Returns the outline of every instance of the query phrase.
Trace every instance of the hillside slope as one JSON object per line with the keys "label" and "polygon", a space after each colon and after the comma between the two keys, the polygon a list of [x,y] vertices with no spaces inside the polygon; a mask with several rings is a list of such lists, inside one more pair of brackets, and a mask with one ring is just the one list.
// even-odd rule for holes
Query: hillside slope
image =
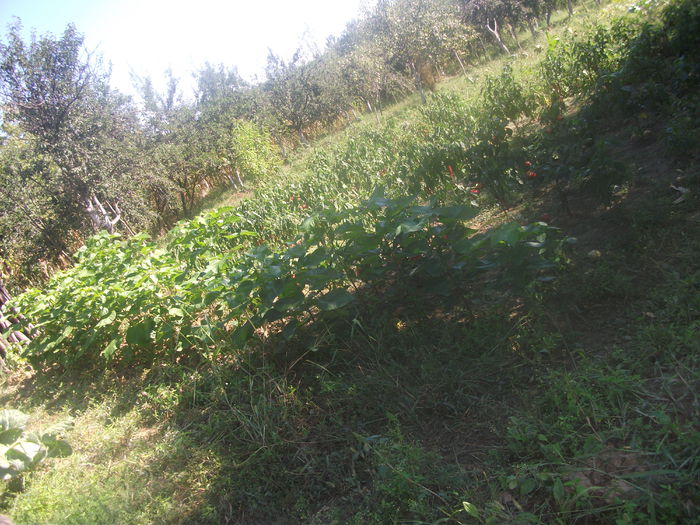
{"label": "hillside slope", "polygon": [[346,133],[344,139],[310,152],[306,171],[260,187],[252,198],[181,224],[162,243],[97,236],[82,253],[78,265],[17,301],[22,311],[39,325],[43,335],[20,355],[12,354],[2,405],[29,411],[37,428],[73,414],[76,427],[65,435],[75,451],[28,476],[24,492],[4,494],[3,505],[18,523],[693,523],[700,507],[700,368],[700,239],[698,110],[700,9],[689,0],[644,6],[611,5],[592,23],[551,38],[524,60],[502,63],[464,97],[462,79],[434,94],[426,105]]}

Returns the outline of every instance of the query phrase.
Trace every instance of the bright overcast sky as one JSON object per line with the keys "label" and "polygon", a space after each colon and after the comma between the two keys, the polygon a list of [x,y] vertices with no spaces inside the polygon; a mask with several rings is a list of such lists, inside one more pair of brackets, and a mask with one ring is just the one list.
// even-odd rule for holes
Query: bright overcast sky
{"label": "bright overcast sky", "polygon": [[192,85],[191,74],[206,62],[236,66],[244,77],[250,80],[255,76],[262,78],[269,48],[286,58],[290,57],[305,35],[322,48],[327,36],[340,34],[348,21],[358,16],[364,0],[189,0],[0,0],[0,22],[4,41],[7,27],[15,16],[20,17],[27,36],[32,28],[39,34],[49,32],[59,35],[68,23],[74,23],[79,31],[85,35],[87,47],[98,52],[112,64],[112,85],[122,91],[133,94],[129,72],[142,76],[150,75],[158,86],[165,70],[171,67],[187,94]]}

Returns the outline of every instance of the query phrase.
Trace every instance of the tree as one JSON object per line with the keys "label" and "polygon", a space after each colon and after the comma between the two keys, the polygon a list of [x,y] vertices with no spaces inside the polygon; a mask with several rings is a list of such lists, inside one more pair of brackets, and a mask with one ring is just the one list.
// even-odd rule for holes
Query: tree
{"label": "tree", "polygon": [[304,133],[305,128],[318,120],[321,113],[321,87],[314,75],[312,67],[303,61],[301,50],[297,50],[290,61],[286,62],[270,50],[266,70],[267,80],[265,86],[265,90],[268,94],[273,111],[280,121],[286,124],[289,129],[296,133],[302,143],[308,143]]}
{"label": "tree", "polygon": [[482,30],[486,30],[493,38],[502,52],[509,55],[510,51],[502,39],[499,26],[503,25],[512,7],[507,0],[463,0],[462,9],[465,22],[469,23]]}
{"label": "tree", "polygon": [[240,119],[255,120],[259,117],[263,104],[261,97],[261,92],[242,78],[235,67],[228,69],[222,64],[215,66],[207,62],[195,75],[197,82],[195,96],[198,109],[206,120],[227,119]]}
{"label": "tree", "polygon": [[461,46],[466,30],[459,22],[457,4],[450,0],[382,0],[377,5],[371,20],[373,36],[385,54],[384,61],[395,69],[412,78],[423,102],[425,102],[425,85],[431,86],[434,82],[434,68],[439,65],[448,57],[454,56],[455,50]]}
{"label": "tree", "polygon": [[10,29],[5,43],[0,44],[0,95],[3,99],[5,123],[13,125],[14,134],[30,143],[37,158],[45,159],[44,168],[32,174],[31,178],[51,191],[52,201],[63,232],[83,229],[85,219],[89,219],[94,229],[106,228],[111,230],[122,217],[117,204],[138,197],[133,184],[125,184],[123,179],[133,172],[137,156],[131,146],[132,133],[137,123],[135,114],[127,99],[109,90],[109,74],[102,69],[100,61],[84,51],[82,35],[70,24],[59,38],[48,34],[38,38],[33,34],[28,45],[21,39],[21,25],[18,20]]}
{"label": "tree", "polygon": [[199,197],[213,187],[227,184],[236,189],[242,189],[244,177],[254,178],[275,168],[278,157],[273,153],[270,138],[260,124],[240,117],[245,114],[252,117],[254,113],[247,110],[253,108],[259,113],[260,102],[256,99],[254,105],[241,105],[241,101],[250,102],[256,94],[240,92],[251,89],[233,72],[207,67],[200,73],[196,101],[186,102],[178,94],[178,80],[168,72],[168,83],[163,94],[156,92],[149,79],[141,79],[138,86],[143,100],[145,141],[143,149],[149,161],[147,172],[151,181],[151,200],[160,217],[159,227],[164,230],[179,216],[191,216]]}

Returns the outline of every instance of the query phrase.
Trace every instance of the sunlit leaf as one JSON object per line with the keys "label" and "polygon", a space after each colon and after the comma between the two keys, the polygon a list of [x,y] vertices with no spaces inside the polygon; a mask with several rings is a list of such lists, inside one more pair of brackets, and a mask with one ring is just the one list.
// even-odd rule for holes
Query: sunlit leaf
{"label": "sunlit leaf", "polygon": [[462,502],[463,505],[463,509],[471,516],[477,519],[481,518],[480,517],[480,514],[478,508],[473,504],[469,502],[465,501]]}
{"label": "sunlit leaf", "polygon": [[103,349],[102,356],[106,359],[111,359],[111,358],[117,349],[118,347],[118,340],[114,338],[107,346],[104,350]]}

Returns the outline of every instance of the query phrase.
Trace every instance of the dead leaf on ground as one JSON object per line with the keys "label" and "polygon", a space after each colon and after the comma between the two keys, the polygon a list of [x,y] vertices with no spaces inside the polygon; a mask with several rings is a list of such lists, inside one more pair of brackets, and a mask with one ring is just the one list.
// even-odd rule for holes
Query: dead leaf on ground
{"label": "dead leaf on ground", "polygon": [[607,503],[613,503],[617,498],[630,499],[639,495],[639,489],[623,478],[628,475],[643,472],[648,469],[639,461],[639,453],[629,450],[622,450],[612,447],[608,447],[602,451],[586,460],[584,468],[571,472],[568,476],[569,481],[575,481],[577,485],[589,491],[591,495],[602,499]]}

